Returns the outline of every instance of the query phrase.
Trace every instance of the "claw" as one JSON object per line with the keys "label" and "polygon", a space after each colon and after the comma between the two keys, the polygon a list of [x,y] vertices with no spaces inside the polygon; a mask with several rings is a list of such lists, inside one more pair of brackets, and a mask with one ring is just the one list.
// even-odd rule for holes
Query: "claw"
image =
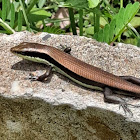
{"label": "claw", "polygon": [[128,105],[135,108],[139,108],[140,106],[140,105],[138,105],[126,104]]}
{"label": "claw", "polygon": [[126,102],[123,98],[124,101],[119,104],[119,109],[122,107],[126,115],[127,111],[132,117],[133,115],[132,111],[128,108],[128,106],[136,108],[140,108],[140,105],[134,105],[127,103]]}
{"label": "claw", "polygon": [[34,75],[36,74],[30,73],[28,79],[32,81],[37,81],[38,77],[39,76]]}
{"label": "claw", "polygon": [[[52,66],[49,66],[45,73],[42,71],[41,72],[39,71],[33,72],[29,74],[29,78],[27,79],[30,79],[32,81],[39,81],[43,82],[46,81],[50,81],[50,80],[52,76]],[[43,73],[43,74],[42,75],[42,73]]]}
{"label": "claw", "polygon": [[131,115],[129,116],[133,116],[133,115],[132,111],[128,108],[129,103],[128,105],[126,102],[123,102],[119,104],[119,108],[120,110],[121,106],[124,111],[126,116],[127,113]]}

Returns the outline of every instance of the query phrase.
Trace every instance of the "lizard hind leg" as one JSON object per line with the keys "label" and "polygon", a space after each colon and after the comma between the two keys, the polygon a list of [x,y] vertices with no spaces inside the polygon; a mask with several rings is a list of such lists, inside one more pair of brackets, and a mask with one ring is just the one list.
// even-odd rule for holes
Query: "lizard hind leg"
{"label": "lizard hind leg", "polygon": [[124,101],[125,100],[123,100],[120,98],[114,95],[111,89],[112,88],[106,87],[105,86],[104,93],[104,101],[110,103],[118,104]]}
{"label": "lizard hind leg", "polygon": [[108,87],[105,87],[104,92],[104,101],[108,103],[110,103],[119,104],[119,108],[122,107],[126,115],[126,113],[127,113],[131,115],[132,117],[133,115],[133,114],[129,108],[128,109],[128,105],[129,105],[131,104],[127,104],[125,100],[114,95],[113,94],[112,90]]}
{"label": "lizard hind leg", "polygon": [[125,80],[126,80],[132,83],[140,86],[140,79],[132,76],[119,76],[122,78]]}

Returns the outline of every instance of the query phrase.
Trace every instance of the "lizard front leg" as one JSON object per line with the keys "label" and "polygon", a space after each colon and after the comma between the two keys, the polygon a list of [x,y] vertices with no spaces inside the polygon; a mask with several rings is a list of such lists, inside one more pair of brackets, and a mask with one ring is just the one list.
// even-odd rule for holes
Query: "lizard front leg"
{"label": "lizard front leg", "polygon": [[71,48],[69,47],[65,47],[62,45],[60,45],[65,53],[66,53],[70,54],[71,50]]}
{"label": "lizard front leg", "polygon": [[[44,74],[39,75],[31,73],[30,74],[30,78],[28,79],[31,79],[33,81],[49,81],[51,79],[52,75],[52,66],[49,66],[49,67]],[[63,49],[64,52],[70,54],[71,48],[69,47],[67,47]]]}
{"label": "lizard front leg", "polygon": [[49,67],[44,74],[38,75],[32,73],[30,74],[30,78],[28,78],[34,81],[49,81],[52,77],[52,66],[49,66]]}
{"label": "lizard front leg", "polygon": [[110,103],[119,104],[124,101],[125,100],[123,100],[120,98],[114,95],[112,91],[109,87],[105,87],[104,90],[103,94],[104,92],[104,101]]}
{"label": "lizard front leg", "polygon": [[64,50],[64,52],[70,54],[71,50],[71,48],[70,47],[66,47]]}

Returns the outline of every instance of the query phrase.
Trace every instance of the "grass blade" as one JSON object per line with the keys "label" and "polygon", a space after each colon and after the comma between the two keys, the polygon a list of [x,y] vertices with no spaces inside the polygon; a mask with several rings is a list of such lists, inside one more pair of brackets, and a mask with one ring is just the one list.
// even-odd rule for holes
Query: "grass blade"
{"label": "grass blade", "polygon": [[6,19],[6,12],[7,10],[6,9],[7,5],[6,7],[7,0],[2,0],[2,20],[5,21]]}
{"label": "grass blade", "polygon": [[22,8],[24,18],[27,26],[27,30],[31,31],[30,25],[26,14],[25,9],[23,5],[22,0],[19,0],[20,4]]}
{"label": "grass blade", "polygon": [[23,17],[22,19],[23,15],[22,17],[22,12],[21,9],[18,13],[18,31],[21,31],[22,29],[22,21]]}
{"label": "grass blade", "polygon": [[26,11],[26,13],[27,15],[34,6],[36,4],[38,0],[31,0],[30,4]]}
{"label": "grass blade", "polygon": [[[95,17],[94,18],[95,22],[94,20],[94,33],[95,33],[99,32],[100,22],[100,16],[97,12],[96,14],[93,13]],[[99,5],[95,8],[99,10],[100,10],[99,7],[100,9]]]}
{"label": "grass blade", "polygon": [[11,18],[10,25],[13,29],[14,26],[15,18],[15,8],[13,3],[11,3]]}
{"label": "grass blade", "polygon": [[15,31],[6,23],[0,18],[0,24],[7,32],[11,34],[11,33],[15,33]]}
{"label": "grass blade", "polygon": [[84,35],[83,34],[83,9],[80,9],[79,12],[79,24],[80,32],[80,36]]}
{"label": "grass blade", "polygon": [[77,35],[76,28],[75,20],[73,10],[72,8],[68,8],[70,21],[71,22],[71,26],[73,34],[73,35]]}

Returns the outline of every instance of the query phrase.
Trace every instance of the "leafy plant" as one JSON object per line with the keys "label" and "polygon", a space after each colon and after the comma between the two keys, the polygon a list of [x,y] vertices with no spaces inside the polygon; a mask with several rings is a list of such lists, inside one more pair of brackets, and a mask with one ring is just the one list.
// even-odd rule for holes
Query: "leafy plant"
{"label": "leafy plant", "polygon": [[[30,0],[26,1],[20,0],[0,0],[2,7],[0,10],[0,32],[3,33],[11,34],[17,31],[27,30],[33,32],[47,32],[51,33],[60,34],[67,32],[71,32],[75,35],[80,34],[78,35],[94,38],[101,42],[105,42],[109,44],[115,41],[125,41],[124,38],[128,38],[139,45],[140,35],[139,36],[140,26],[140,14],[138,13],[139,7],[139,3],[137,2],[131,4],[133,0],[115,0],[117,1],[111,0],[107,1],[107,0],[61,0]],[[57,13],[61,7],[68,9],[69,19],[64,17],[60,19],[58,18],[53,18]],[[59,25],[62,25],[59,23],[69,20],[71,24],[67,24],[66,26],[61,29]]]}
{"label": "leafy plant", "polygon": [[110,43],[116,40],[121,34],[124,30],[125,28],[135,15],[138,12],[139,8],[139,3],[137,2],[132,5],[133,4],[128,4],[126,8],[122,8],[118,11],[120,12],[114,16],[111,21],[110,24],[106,24],[104,28],[99,31],[99,32],[94,34],[94,38],[99,41],[101,42],[105,42]]}
{"label": "leafy plant", "polygon": [[2,0],[2,11],[0,15],[0,24],[2,28],[0,28],[0,32],[2,33],[4,32],[8,34],[15,33],[13,32],[18,31],[27,30],[36,32],[41,31],[43,30],[35,25],[39,22],[47,19],[47,18],[52,16],[52,14],[44,9],[43,7],[42,9],[43,4],[47,1],[45,0],[44,0],[38,3],[38,0],[30,0],[29,3],[23,3],[23,1],[21,0],[17,1],[13,0],[14,1],[8,0]]}

